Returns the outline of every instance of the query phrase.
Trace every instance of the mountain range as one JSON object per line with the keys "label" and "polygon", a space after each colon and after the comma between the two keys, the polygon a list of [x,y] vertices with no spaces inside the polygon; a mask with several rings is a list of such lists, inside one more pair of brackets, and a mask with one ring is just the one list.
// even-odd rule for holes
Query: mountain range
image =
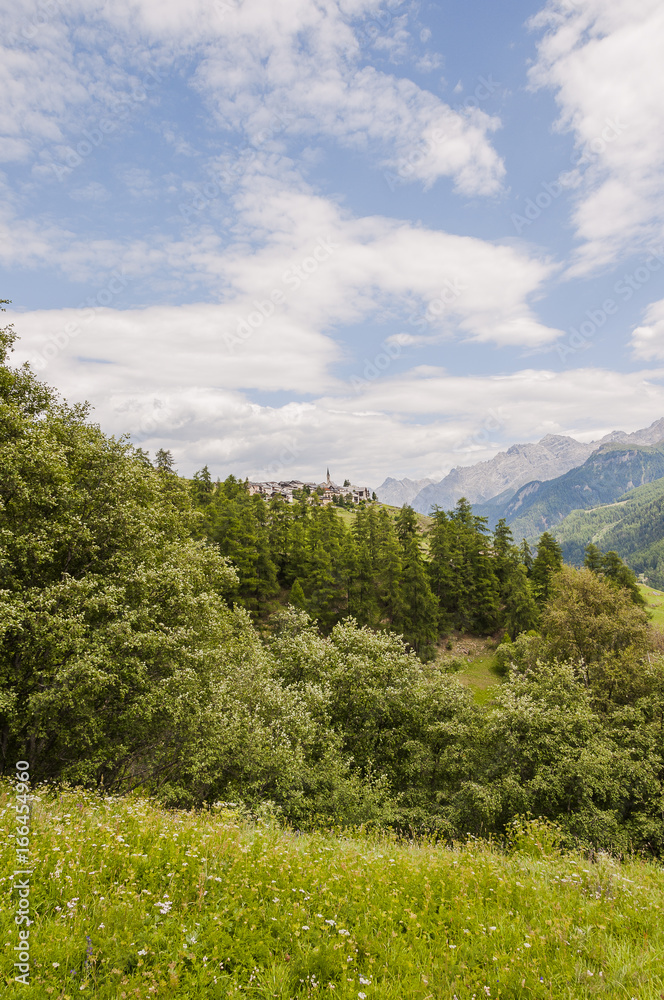
{"label": "mountain range", "polygon": [[376,491],[379,501],[397,506],[409,504],[419,513],[428,514],[434,505],[447,509],[453,508],[462,495],[473,504],[492,508],[487,516],[507,516],[496,513],[523,487],[528,487],[531,494],[541,492],[541,484],[556,479],[581,466],[601,447],[610,445],[639,446],[653,445],[664,440],[664,418],[660,418],[647,428],[632,433],[613,431],[596,441],[584,443],[564,435],[548,435],[535,443],[516,444],[488,460],[471,466],[454,468],[441,481],[388,478]]}
{"label": "mountain range", "polygon": [[525,538],[534,541],[545,531],[550,530],[562,522],[571,512],[613,503],[629,491],[664,477],[664,442],[656,445],[639,445],[613,442],[601,446],[580,466],[552,480],[529,482],[508,497],[503,494],[484,504],[473,505],[474,514],[487,517],[490,528],[494,526],[503,517],[517,539]]}

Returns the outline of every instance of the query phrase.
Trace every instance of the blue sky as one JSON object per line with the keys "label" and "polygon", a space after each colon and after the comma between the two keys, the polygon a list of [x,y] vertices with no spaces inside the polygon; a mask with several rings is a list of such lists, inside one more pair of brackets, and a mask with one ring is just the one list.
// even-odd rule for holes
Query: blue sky
{"label": "blue sky", "polygon": [[664,415],[664,108],[661,101],[664,9],[654,0],[438,3],[385,0],[135,0],[28,0],[19,7],[1,0],[3,51],[0,63],[0,296],[13,300],[8,314],[20,337],[14,359],[29,362],[70,400],[89,399],[102,428],[151,450],[170,447],[183,474],[208,464],[214,476],[320,478],[325,469],[377,486],[386,475],[441,478],[453,465],[473,464],[512,443],[562,432],[590,441],[615,428],[634,430]]}

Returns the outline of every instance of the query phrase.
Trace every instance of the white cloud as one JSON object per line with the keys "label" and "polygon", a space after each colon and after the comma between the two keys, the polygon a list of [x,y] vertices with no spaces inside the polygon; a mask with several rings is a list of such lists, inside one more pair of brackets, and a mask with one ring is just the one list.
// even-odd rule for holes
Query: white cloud
{"label": "white cloud", "polygon": [[[617,428],[630,430],[645,426],[664,414],[664,370],[626,374],[598,369],[564,371],[526,370],[503,376],[454,376],[439,368],[422,367],[394,375],[389,362],[380,374],[344,382],[330,376],[330,367],[338,358],[338,350],[330,339],[281,324],[269,337],[267,323],[243,346],[227,351],[219,340],[228,313],[216,305],[175,309],[160,308],[122,313],[100,309],[90,320],[70,310],[7,315],[21,336],[15,357],[19,364],[49,337],[57,337],[71,321],[81,328],[40,374],[71,400],[89,399],[95,408],[94,417],[108,433],[130,432],[135,442],[155,452],[160,446],[172,449],[183,474],[208,464],[214,475],[320,478],[327,464],[339,474],[376,487],[386,475],[442,476],[453,466],[483,460],[516,440],[536,440],[547,433],[568,433],[589,441]],[[269,392],[289,387],[292,400],[283,404],[256,402],[242,389],[252,385]]]}
{"label": "white cloud", "polygon": [[[402,172],[402,179],[432,184],[438,177],[449,176],[463,194],[492,194],[498,191],[505,170],[489,139],[500,121],[478,110],[462,115],[411,81],[362,65],[362,50],[350,19],[377,10],[377,0],[245,0],[241,3],[203,0],[113,0],[101,8],[90,0],[73,0],[65,19],[57,0],[51,0],[53,11],[28,45],[20,42],[21,17],[6,2],[0,8],[0,27],[14,45],[0,45],[0,135],[6,136],[5,156],[16,159],[40,154],[46,167],[61,166],[88,130],[110,117],[118,125],[146,99],[143,72],[151,70],[159,74],[159,87],[168,87],[168,76],[179,56],[186,56],[195,67],[190,82],[198,87],[220,125],[242,130],[250,140],[262,130],[276,112],[290,115],[289,135],[328,135],[348,146],[365,149],[386,168]],[[26,0],[22,21],[40,16],[37,0]],[[131,42],[131,67],[123,65],[128,38]],[[398,18],[382,38],[387,45]],[[192,152],[187,145],[178,145],[180,152]]]}
{"label": "white cloud", "polygon": [[658,0],[553,0],[532,23],[547,29],[538,47],[538,61],[531,71],[531,83],[554,89],[561,112],[557,128],[574,132],[584,175],[574,215],[574,224],[581,244],[569,273],[583,274],[609,264],[630,252],[661,246],[664,235],[664,105],[660,97],[664,86],[664,8]]}
{"label": "white cloud", "polygon": [[644,315],[644,323],[633,331],[631,341],[635,356],[643,360],[664,359],[664,298],[651,304]]}
{"label": "white cloud", "polygon": [[[38,221],[25,222],[6,205],[4,223],[0,216],[0,259],[29,266],[56,265],[74,280],[89,282],[97,306],[111,304],[105,291],[117,268],[131,280],[166,283],[191,289],[201,286],[241,318],[276,290],[284,294],[283,313],[288,323],[313,333],[366,319],[403,319],[420,344],[456,336],[469,340],[530,348],[552,342],[561,332],[540,323],[529,304],[556,270],[554,264],[517,247],[491,244],[475,238],[458,236],[379,216],[356,218],[335,203],[311,192],[290,166],[281,170],[287,181],[267,175],[264,161],[259,156],[237,183],[233,196],[237,222],[233,229],[234,241],[226,246],[215,230],[200,223],[185,240],[157,233],[148,240],[87,239]],[[150,180],[136,170],[129,179],[139,188]]]}

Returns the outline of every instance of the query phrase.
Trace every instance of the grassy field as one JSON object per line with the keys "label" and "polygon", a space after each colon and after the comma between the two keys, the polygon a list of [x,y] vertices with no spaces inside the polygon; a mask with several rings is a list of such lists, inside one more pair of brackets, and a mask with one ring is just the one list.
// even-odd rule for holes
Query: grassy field
{"label": "grassy field", "polygon": [[473,658],[457,675],[462,684],[472,689],[475,702],[482,705],[488,703],[492,698],[497,687],[501,682],[501,678],[496,669],[495,662],[495,656],[490,651]]}
{"label": "grassy field", "polygon": [[639,589],[646,600],[648,610],[652,615],[652,624],[660,629],[664,629],[664,593],[648,586],[640,585]]}
{"label": "grassy field", "polygon": [[[354,521],[356,511],[334,506],[336,511],[341,517],[349,527]],[[423,532],[429,529],[434,522],[431,517],[416,512],[416,518],[418,525]],[[396,519],[401,511],[401,508],[379,503],[375,505],[382,508],[387,511],[392,520]]]}
{"label": "grassy field", "polygon": [[452,633],[447,644],[441,644],[434,665],[449,672],[451,660],[455,667],[454,673],[463,685],[471,689],[476,703],[482,705],[489,703],[502,680],[496,668],[495,653],[495,641],[489,638],[482,638],[461,633]]}
{"label": "grassy field", "polygon": [[[165,811],[142,799],[102,799],[74,790],[58,794],[40,792],[33,808],[30,948],[31,986],[13,982],[13,948],[19,937],[13,918],[17,893],[0,917],[6,958],[3,997],[74,999],[82,994],[103,998],[268,998],[333,997],[349,1000],[477,1000],[507,998],[631,998],[659,1000],[664,990],[664,872],[655,863],[558,853],[543,828],[520,831],[510,854],[478,841],[451,848],[422,843],[398,844],[388,837],[360,835],[345,839],[326,834],[306,835],[248,823],[228,808],[197,814]],[[14,841],[4,834],[0,873],[8,902],[15,864]],[[3,828],[14,815],[11,791],[2,793]]]}

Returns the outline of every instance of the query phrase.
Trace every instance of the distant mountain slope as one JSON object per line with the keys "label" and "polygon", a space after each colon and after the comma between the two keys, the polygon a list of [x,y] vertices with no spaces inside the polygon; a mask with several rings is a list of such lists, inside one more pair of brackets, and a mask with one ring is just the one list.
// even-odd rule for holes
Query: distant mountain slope
{"label": "distant mountain slope", "polygon": [[503,494],[510,495],[520,487],[535,480],[546,481],[556,478],[581,465],[601,444],[614,443],[649,445],[664,440],[664,417],[645,428],[632,433],[614,430],[596,442],[581,443],[566,435],[548,435],[538,442],[514,445],[489,460],[469,466],[455,468],[440,481],[422,480],[419,491],[413,492],[418,480],[388,478],[376,492],[382,502],[399,506],[410,502],[418,512],[428,513],[433,505],[451,509],[462,495],[474,504],[484,503]]}
{"label": "distant mountain slope", "polygon": [[605,551],[615,551],[638,573],[644,573],[652,585],[664,589],[664,477],[648,484],[624,494],[615,503],[586,511],[576,510],[569,515],[552,531],[562,547],[565,560],[575,565],[582,565],[586,546],[592,542]]}
{"label": "distant mountain slope", "polygon": [[514,445],[487,461],[468,467],[456,467],[442,481],[425,487],[413,500],[414,509],[427,514],[434,504],[447,509],[452,508],[460,497],[464,496],[472,503],[481,503],[509,489],[513,491],[520,486],[533,479],[552,479],[583,463],[596,447],[598,443],[584,444],[566,436],[548,435],[539,442]]}
{"label": "distant mountain slope", "polygon": [[490,523],[495,524],[499,517],[504,517],[516,538],[536,538],[544,531],[555,527],[574,510],[587,509],[614,502],[628,491],[664,476],[664,443],[658,445],[625,447],[621,444],[614,443],[601,446],[578,468],[547,482],[534,481],[526,484],[501,504],[494,502],[484,505],[474,505],[474,513],[490,517]]}
{"label": "distant mountain slope", "polygon": [[388,477],[376,491],[379,501],[385,504],[399,507],[411,504],[414,499],[422,489],[435,481],[428,478],[413,481],[407,478],[400,480]]}

